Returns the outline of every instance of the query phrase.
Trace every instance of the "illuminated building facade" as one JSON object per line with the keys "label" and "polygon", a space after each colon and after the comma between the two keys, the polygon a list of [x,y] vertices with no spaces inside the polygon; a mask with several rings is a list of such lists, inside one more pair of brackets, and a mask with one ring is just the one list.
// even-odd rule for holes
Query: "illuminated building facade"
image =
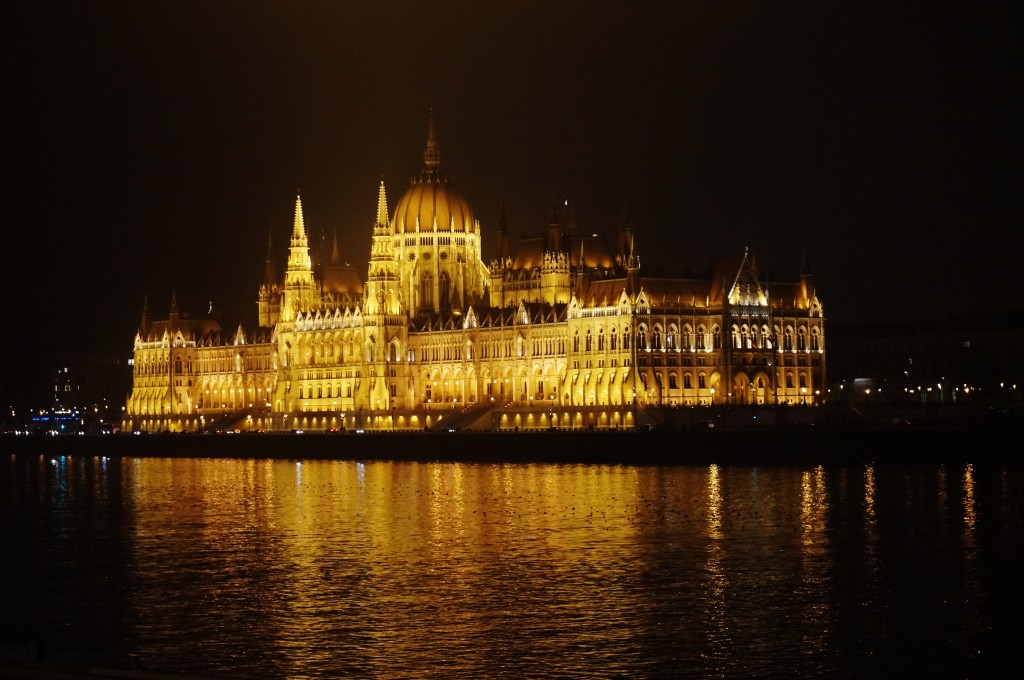
{"label": "illuminated building facade", "polygon": [[502,218],[496,258],[484,263],[480,225],[467,202],[440,169],[440,156],[431,123],[422,171],[389,214],[384,182],[380,183],[366,278],[339,260],[337,248],[314,264],[300,198],[296,202],[285,275],[277,278],[268,252],[266,281],[260,286],[258,329],[225,334],[216,320],[182,315],[173,300],[168,320],[151,322],[147,304],[135,342],[133,389],[126,407],[125,429],[147,431],[397,429],[448,428],[633,428],[644,415],[668,408],[732,405],[819,404],[825,389],[825,343],[823,310],[806,264],[796,281],[764,283],[751,252],[719,265],[709,278],[645,277],[634,249],[634,232],[627,219],[619,228],[614,249],[596,234],[581,233],[571,215],[554,214],[541,236],[525,239],[513,250]]}

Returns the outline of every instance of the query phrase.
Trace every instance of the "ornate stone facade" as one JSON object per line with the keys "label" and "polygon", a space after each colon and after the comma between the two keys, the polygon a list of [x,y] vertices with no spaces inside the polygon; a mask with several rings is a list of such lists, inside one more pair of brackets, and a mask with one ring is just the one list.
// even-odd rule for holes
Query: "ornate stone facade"
{"label": "ornate stone facade", "polygon": [[718,264],[709,278],[650,277],[642,274],[631,225],[624,219],[613,253],[602,238],[579,232],[571,215],[554,214],[542,236],[524,239],[513,252],[504,221],[499,225],[497,255],[488,265],[482,260],[481,228],[467,202],[439,169],[440,157],[431,123],[423,169],[389,215],[384,182],[380,184],[366,279],[338,261],[337,250],[314,266],[301,204],[297,198],[285,276],[275,277],[268,252],[267,276],[259,291],[258,328],[225,336],[216,320],[184,317],[172,300],[168,321],[150,322],[147,304],[135,341],[133,390],[127,404],[123,429],[147,431],[257,430],[261,431],[456,428],[633,428],[655,410],[729,404],[819,404],[826,390],[824,314],[807,266],[792,282],[763,282],[751,252]]}

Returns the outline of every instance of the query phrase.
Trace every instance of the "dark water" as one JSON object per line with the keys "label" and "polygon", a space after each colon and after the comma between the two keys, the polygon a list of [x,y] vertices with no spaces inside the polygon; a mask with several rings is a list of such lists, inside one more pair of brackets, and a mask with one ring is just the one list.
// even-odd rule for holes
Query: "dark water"
{"label": "dark water", "polygon": [[0,629],[37,634],[46,662],[193,674],[214,678],[476,677],[988,677],[1011,673],[1021,644],[1023,468],[995,465],[806,468],[493,465],[173,459],[118,459],[11,455],[0,464]]}

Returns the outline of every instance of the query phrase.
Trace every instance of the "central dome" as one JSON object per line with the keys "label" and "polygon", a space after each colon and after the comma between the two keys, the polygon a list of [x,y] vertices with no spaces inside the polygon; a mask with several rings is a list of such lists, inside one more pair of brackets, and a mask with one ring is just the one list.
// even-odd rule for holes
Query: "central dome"
{"label": "central dome", "polygon": [[395,233],[432,232],[473,232],[475,223],[472,211],[464,197],[438,168],[440,161],[434,130],[433,120],[431,116],[426,150],[424,156],[425,167],[418,177],[412,179],[410,186],[397,202],[392,223]]}

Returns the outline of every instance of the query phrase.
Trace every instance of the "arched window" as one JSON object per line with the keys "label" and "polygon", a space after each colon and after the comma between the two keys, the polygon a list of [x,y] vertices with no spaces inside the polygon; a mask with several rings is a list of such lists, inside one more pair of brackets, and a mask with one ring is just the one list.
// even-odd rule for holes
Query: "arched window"
{"label": "arched window", "polygon": [[578,331],[574,333],[573,342],[573,352],[580,352],[580,343]]}
{"label": "arched window", "polygon": [[673,390],[678,389],[677,380],[677,376],[674,372],[669,374],[669,388]]}
{"label": "arched window", "polygon": [[610,348],[613,352],[617,350],[617,337],[616,330],[614,327],[611,331],[610,340]]}
{"label": "arched window", "polygon": [[815,327],[812,331],[811,338],[811,349],[814,351],[818,351],[820,348],[820,336],[818,328]]}
{"label": "arched window", "polygon": [[647,348],[647,343],[646,330],[642,327],[637,330],[637,348],[642,350]]}
{"label": "arched window", "polygon": [[603,351],[605,348],[605,338],[603,329],[600,329],[598,335],[598,351]]}
{"label": "arched window", "polygon": [[803,351],[807,349],[806,336],[806,331],[804,328],[800,328],[797,337],[797,346],[798,350]]}
{"label": "arched window", "polygon": [[722,349],[722,334],[721,329],[717,326],[713,326],[713,349]]}
{"label": "arched window", "polygon": [[701,373],[698,377],[698,385],[699,389],[706,389],[706,378],[705,374]]}
{"label": "arched window", "polygon": [[692,385],[691,374],[687,373],[684,376],[684,389],[692,389]]}
{"label": "arched window", "polygon": [[628,326],[626,326],[622,335],[623,349],[628,351],[631,347],[631,335],[630,330]]}
{"label": "arched window", "polygon": [[652,349],[657,350],[661,349],[661,330],[660,326],[655,326],[652,332]]}
{"label": "arched window", "polygon": [[592,337],[591,332],[588,328],[585,340],[585,350],[589,353],[592,349]]}
{"label": "arched window", "polygon": [[697,328],[696,339],[696,349],[701,350],[705,348],[706,332],[705,327],[701,326]]}
{"label": "arched window", "polygon": [[793,350],[793,330],[791,326],[786,326],[784,333],[784,341],[783,350]]}
{"label": "arched window", "polygon": [[687,350],[693,348],[692,337],[692,328],[688,325],[684,327],[682,332],[681,345],[682,349]]}

